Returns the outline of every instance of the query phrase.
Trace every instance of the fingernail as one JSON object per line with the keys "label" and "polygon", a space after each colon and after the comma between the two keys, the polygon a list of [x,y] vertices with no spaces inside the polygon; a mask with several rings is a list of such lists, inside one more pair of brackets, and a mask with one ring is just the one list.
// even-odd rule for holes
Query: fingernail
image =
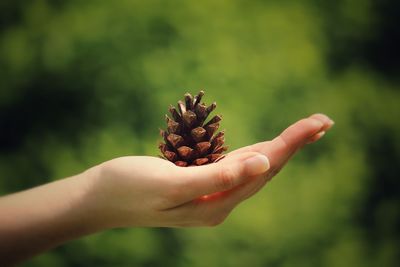
{"label": "fingernail", "polygon": [[249,176],[260,174],[268,170],[270,166],[268,158],[265,156],[260,154],[249,158],[245,160],[245,164],[246,172]]}
{"label": "fingernail", "polygon": [[329,119],[329,126],[333,126],[335,123],[332,119]]}
{"label": "fingernail", "polygon": [[321,131],[323,132],[318,132],[320,133],[316,134],[316,138],[317,140],[324,136],[326,132],[325,131]]}

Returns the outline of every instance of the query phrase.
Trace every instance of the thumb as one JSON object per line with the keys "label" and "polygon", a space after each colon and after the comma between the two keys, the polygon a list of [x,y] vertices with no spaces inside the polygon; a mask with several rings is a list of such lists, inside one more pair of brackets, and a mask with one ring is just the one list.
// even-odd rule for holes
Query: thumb
{"label": "thumb", "polygon": [[255,152],[246,152],[233,156],[229,157],[229,160],[225,160],[215,163],[196,167],[180,168],[178,177],[183,183],[185,190],[185,194],[186,202],[202,196],[231,189],[246,181],[248,177],[259,175],[265,172],[269,169],[269,160],[265,155]]}

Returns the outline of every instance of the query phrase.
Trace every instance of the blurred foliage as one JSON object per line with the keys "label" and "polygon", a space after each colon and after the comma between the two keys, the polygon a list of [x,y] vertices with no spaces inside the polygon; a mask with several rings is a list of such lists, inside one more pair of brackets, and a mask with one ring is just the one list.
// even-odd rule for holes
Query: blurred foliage
{"label": "blurred foliage", "polygon": [[78,173],[95,164],[118,156],[134,154],[157,155],[158,126],[164,126],[163,115],[170,103],[174,103],[187,91],[196,92],[200,87],[205,89],[208,103],[215,100],[219,103],[218,112],[224,115],[224,127],[227,131],[227,141],[233,149],[250,143],[272,138],[290,123],[314,112],[327,112],[336,122],[334,129],[317,144],[306,148],[263,191],[237,208],[223,225],[215,228],[181,229],[116,229],[74,241],[28,261],[23,266],[298,266],[400,266],[400,184],[398,179],[400,157],[399,38],[398,18],[399,2],[394,0],[284,1],[205,0],[201,1],[112,1],[6,0],[0,3],[0,193],[5,194]]}

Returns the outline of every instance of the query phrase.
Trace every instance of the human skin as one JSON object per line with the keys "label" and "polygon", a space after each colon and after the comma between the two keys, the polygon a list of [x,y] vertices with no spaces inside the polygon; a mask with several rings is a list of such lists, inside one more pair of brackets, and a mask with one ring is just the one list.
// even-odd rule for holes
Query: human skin
{"label": "human skin", "polygon": [[230,213],[237,205],[257,192],[271,179],[275,176],[295,153],[305,145],[319,140],[334,123],[324,114],[315,114],[293,124],[271,141],[262,142],[241,148],[231,152],[222,160],[216,163],[197,167],[177,167],[172,163],[156,157],[140,156],[121,157],[102,163],[74,176],[0,198],[0,263],[4,266],[10,266],[70,240],[97,232],[119,227],[188,227],[215,226],[223,222]]}

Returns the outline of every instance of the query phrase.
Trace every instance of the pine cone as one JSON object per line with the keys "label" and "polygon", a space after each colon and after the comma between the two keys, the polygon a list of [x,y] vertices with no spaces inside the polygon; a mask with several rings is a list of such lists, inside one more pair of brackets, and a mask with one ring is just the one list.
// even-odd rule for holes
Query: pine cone
{"label": "pine cone", "polygon": [[228,148],[224,145],[224,131],[217,132],[221,119],[221,115],[216,115],[206,122],[207,116],[217,107],[215,102],[208,106],[200,102],[205,92],[201,91],[194,97],[187,92],[184,96],[184,101],[178,101],[178,109],[171,105],[169,109],[172,118],[166,115],[167,131],[160,130],[160,135],[164,138],[164,143],[160,143],[159,148],[163,156],[161,157],[174,163],[178,166],[184,167],[189,166],[197,166],[212,163],[217,161],[224,157],[223,154]]}

